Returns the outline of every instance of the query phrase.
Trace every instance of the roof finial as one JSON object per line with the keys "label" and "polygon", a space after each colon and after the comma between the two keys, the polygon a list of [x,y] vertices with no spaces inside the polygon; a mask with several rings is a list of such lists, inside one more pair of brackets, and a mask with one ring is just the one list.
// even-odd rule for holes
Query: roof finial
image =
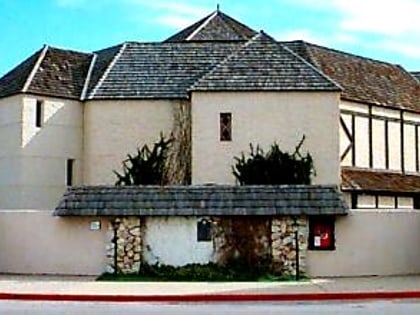
{"label": "roof finial", "polygon": [[217,3],[216,11],[219,12],[220,12],[220,5],[221,4]]}

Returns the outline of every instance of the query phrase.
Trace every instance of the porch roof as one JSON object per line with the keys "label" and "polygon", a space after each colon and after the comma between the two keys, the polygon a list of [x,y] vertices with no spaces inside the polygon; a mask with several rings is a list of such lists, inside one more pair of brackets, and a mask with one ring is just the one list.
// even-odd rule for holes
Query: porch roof
{"label": "porch roof", "polygon": [[54,216],[162,216],[215,215],[219,216],[234,215],[342,215],[347,214],[348,208],[343,199],[340,190],[335,186],[298,185],[288,186],[231,186],[205,185],[203,186],[114,186],[81,186],[68,188],[54,212]]}

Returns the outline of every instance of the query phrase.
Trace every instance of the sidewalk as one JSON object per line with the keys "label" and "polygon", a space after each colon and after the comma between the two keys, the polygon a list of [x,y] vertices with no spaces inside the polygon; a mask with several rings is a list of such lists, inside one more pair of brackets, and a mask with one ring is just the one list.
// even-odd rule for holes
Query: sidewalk
{"label": "sidewalk", "polygon": [[178,282],[101,282],[95,281],[94,277],[61,277],[17,275],[0,275],[0,299],[43,300],[107,301],[122,302],[132,301],[179,302],[206,302],[229,301],[299,301],[332,300],[390,299],[415,298],[420,298],[420,275],[393,277],[328,278],[311,280],[299,282]]}

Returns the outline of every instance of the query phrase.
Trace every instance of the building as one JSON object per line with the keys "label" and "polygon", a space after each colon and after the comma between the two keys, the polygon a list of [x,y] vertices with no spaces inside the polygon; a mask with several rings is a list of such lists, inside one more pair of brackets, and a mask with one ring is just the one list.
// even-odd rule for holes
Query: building
{"label": "building", "polygon": [[[231,168],[233,157],[247,151],[251,142],[266,147],[275,141],[290,152],[305,134],[304,150],[312,153],[316,170],[315,185],[340,186],[352,210],[349,215],[336,221],[336,250],[327,252],[307,251],[307,262],[309,275],[354,275],[411,273],[420,271],[418,242],[420,238],[420,216],[415,209],[419,208],[420,170],[419,136],[420,114],[420,86],[417,72],[410,73],[399,66],[300,41],[278,42],[263,32],[256,32],[218,10],[164,41],[152,43],[129,42],[92,53],[82,53],[45,46],[0,79],[0,155],[0,220],[3,236],[0,246],[6,257],[0,261],[0,272],[97,273],[104,270],[104,245],[107,241],[106,229],[93,228],[98,221],[93,217],[63,219],[53,218],[50,213],[58,204],[67,186],[94,185],[112,185],[116,180],[112,170],[119,170],[127,154],[135,152],[139,145],[154,143],[160,133],[174,135],[177,141],[171,156],[174,167],[174,183],[183,183],[190,173],[192,185],[212,184],[227,185],[234,184]],[[45,260],[45,250],[50,253]]]}

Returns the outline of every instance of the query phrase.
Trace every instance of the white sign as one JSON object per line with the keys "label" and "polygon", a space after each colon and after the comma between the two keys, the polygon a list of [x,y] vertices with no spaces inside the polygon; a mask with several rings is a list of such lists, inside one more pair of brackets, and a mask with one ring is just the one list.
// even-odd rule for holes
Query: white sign
{"label": "white sign", "polygon": [[315,236],[314,239],[314,246],[316,247],[320,247],[321,245],[321,237],[319,236]]}
{"label": "white sign", "polygon": [[92,231],[96,231],[101,229],[101,221],[91,221],[90,224],[90,230]]}

